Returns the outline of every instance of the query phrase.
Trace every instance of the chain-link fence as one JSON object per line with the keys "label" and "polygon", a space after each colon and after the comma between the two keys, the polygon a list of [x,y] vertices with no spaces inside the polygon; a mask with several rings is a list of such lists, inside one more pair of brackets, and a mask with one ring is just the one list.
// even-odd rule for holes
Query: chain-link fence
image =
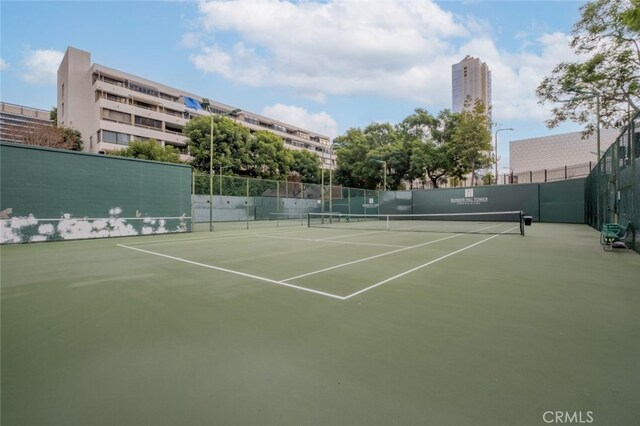
{"label": "chain-link fence", "polygon": [[193,173],[192,202],[194,231],[205,230],[270,226],[278,227],[306,225],[307,212],[337,212],[347,214],[378,214],[379,191],[349,188],[338,185],[329,185],[311,184],[293,181],[279,181],[220,175],[213,175]]}
{"label": "chain-link fence", "polygon": [[638,113],[617,139],[606,151],[587,179],[586,192],[586,220],[589,225],[600,230],[603,223],[619,222],[622,218],[631,222],[631,236],[627,242],[640,254],[640,234],[637,230],[640,226],[640,113]]}
{"label": "chain-link fence", "polygon": [[541,183],[559,181],[587,177],[595,165],[596,161],[587,163],[542,170],[520,172],[500,175],[500,184],[535,183]]}

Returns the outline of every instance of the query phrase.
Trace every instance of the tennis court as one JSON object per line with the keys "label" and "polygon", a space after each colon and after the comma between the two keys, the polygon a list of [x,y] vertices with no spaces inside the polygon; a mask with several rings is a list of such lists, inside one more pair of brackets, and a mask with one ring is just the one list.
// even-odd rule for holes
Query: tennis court
{"label": "tennis court", "polygon": [[63,424],[68,425],[163,424],[330,424],[334,425],[415,424],[544,424],[543,415],[547,411],[591,412],[595,424],[639,424],[640,330],[636,315],[640,310],[640,256],[631,250],[609,253],[601,250],[597,232],[585,225],[534,223],[522,237],[507,224],[490,232],[413,232],[409,229],[310,228],[296,220],[276,228],[272,222],[246,230],[217,227],[215,232],[2,246],[2,424]]}

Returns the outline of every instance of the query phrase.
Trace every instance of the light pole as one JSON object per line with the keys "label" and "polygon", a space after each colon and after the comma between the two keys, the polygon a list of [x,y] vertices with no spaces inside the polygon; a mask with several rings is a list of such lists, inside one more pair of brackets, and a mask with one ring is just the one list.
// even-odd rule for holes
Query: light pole
{"label": "light pole", "polygon": [[503,128],[501,129],[497,129],[495,133],[495,180],[496,186],[498,183],[498,133],[501,131],[512,131],[515,129],[511,128]]}
{"label": "light pole", "polygon": [[384,164],[383,165],[383,190],[386,191],[387,187],[387,164],[386,160],[372,159],[373,161]]}
{"label": "light pole", "polygon": [[[209,161],[209,202],[210,206],[209,211],[209,216],[210,232],[213,231],[213,162],[213,134],[214,114],[211,108],[210,100],[204,97],[201,103],[202,108],[208,111],[210,115],[211,119],[210,124],[210,148],[209,152],[210,156]],[[235,109],[218,115],[226,116],[236,114],[242,110],[239,109]],[[222,174],[222,167],[221,172]]]}

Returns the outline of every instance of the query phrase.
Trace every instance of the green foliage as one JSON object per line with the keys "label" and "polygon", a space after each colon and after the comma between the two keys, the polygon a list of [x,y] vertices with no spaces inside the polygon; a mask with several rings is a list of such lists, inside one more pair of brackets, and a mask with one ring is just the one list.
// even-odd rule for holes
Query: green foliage
{"label": "green foliage", "polygon": [[251,135],[248,141],[248,161],[245,167],[246,174],[252,177],[266,179],[285,180],[288,174],[293,160],[292,152],[285,148],[283,141],[279,136],[267,131],[258,131]]}
{"label": "green foliage", "polygon": [[640,46],[638,42],[640,38],[640,0],[593,0],[581,7],[581,17],[574,26],[570,46],[585,59],[578,62],[563,62],[557,65],[550,76],[546,77],[538,87],[536,93],[541,103],[552,103],[559,104],[552,109],[552,116],[547,122],[548,127],[554,127],[563,121],[571,120],[587,126],[587,134],[595,130],[598,105],[599,100],[601,122],[606,127],[618,127],[628,121],[628,109],[637,111],[640,106]]}
{"label": "green foliage", "polygon": [[466,174],[486,167],[492,163],[492,159],[485,151],[491,151],[491,135],[488,124],[488,116],[482,103],[478,102],[473,107],[458,115],[444,109],[436,118],[424,109],[418,109],[396,126],[374,123],[363,129],[350,129],[346,134],[335,139],[334,144],[337,148],[338,167],[336,171],[336,182],[347,186],[371,189],[383,187],[385,161],[387,168],[387,189],[397,190],[403,187],[403,181],[412,182],[416,179],[429,180],[435,188],[450,178],[461,178]]}
{"label": "green foliage", "polygon": [[52,107],[51,111],[50,112],[50,120],[53,124],[54,127],[57,127],[58,123],[57,116],[57,107]]}
{"label": "green foliage", "polygon": [[[224,173],[240,174],[243,170],[245,165],[250,162],[248,147],[250,135],[249,129],[226,117],[213,116],[213,152],[212,163],[214,172],[219,171],[221,167]],[[208,173],[210,166],[211,131],[212,118],[204,116],[195,118],[189,121],[183,130],[183,134],[187,135],[190,154],[193,158],[191,165],[196,169]]]}
{"label": "green foliage", "polygon": [[335,175],[335,182],[350,187],[372,189],[380,187],[383,179],[383,171],[380,163],[372,160],[384,161],[377,149],[380,149],[391,142],[382,139],[382,125],[387,131],[391,129],[391,125],[372,124],[363,130],[359,129],[349,129],[345,135],[334,138],[334,145],[338,165]]}
{"label": "green foliage", "polygon": [[321,167],[320,158],[312,152],[305,150],[295,150],[291,152],[292,156],[291,172],[297,174],[299,181],[309,183],[320,183]]}
{"label": "green foliage", "polygon": [[[182,131],[188,138],[189,151],[193,159],[191,164],[194,168],[209,174],[210,163],[212,159],[212,169],[217,175],[222,168],[223,174],[246,176],[267,179],[285,179],[289,172],[293,159],[290,150],[286,149],[282,140],[279,136],[267,131],[259,131],[252,134],[249,129],[226,117],[213,115],[213,117],[200,117],[190,120]],[[213,136],[213,156],[211,156],[211,140]]]}
{"label": "green foliage", "polygon": [[409,151],[411,168],[408,174],[408,180],[416,179],[429,180],[435,188],[454,172],[455,159],[448,154],[453,152],[450,148],[453,142],[452,136],[458,116],[447,110],[442,111],[436,118],[425,110],[421,109],[416,109],[415,113],[408,117],[400,124],[400,128],[405,138],[410,139],[411,150]]}
{"label": "green foliage", "polygon": [[81,133],[77,130],[62,126],[58,128],[61,130],[61,145],[71,150],[78,151],[83,151],[83,142],[81,138]]}
{"label": "green foliage", "polygon": [[181,163],[178,152],[171,146],[163,146],[153,139],[143,141],[132,141],[127,148],[110,152],[110,155],[156,161],[172,163]]}
{"label": "green foliage", "polygon": [[451,149],[453,153],[452,158],[456,159],[452,175],[461,178],[466,174],[472,172],[472,178],[471,185],[474,185],[474,181],[478,170],[487,168],[494,162],[488,153],[492,150],[491,141],[490,125],[484,103],[480,100],[475,102],[472,108],[465,108],[460,114],[459,120],[453,132]]}

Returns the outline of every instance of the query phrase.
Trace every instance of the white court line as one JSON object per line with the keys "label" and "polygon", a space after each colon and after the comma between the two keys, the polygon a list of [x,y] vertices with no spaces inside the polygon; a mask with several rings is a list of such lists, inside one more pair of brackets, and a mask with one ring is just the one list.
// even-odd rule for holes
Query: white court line
{"label": "white court line", "polygon": [[173,260],[189,264],[203,267],[233,274],[266,282],[291,288],[340,300],[344,300],[344,297],[329,293],[303,287],[290,284],[275,280],[228,269],[191,261],[177,257],[171,256],[134,247],[118,244],[117,246],[128,249]]}
{"label": "white court line", "polygon": [[278,239],[296,240],[303,241],[316,242],[332,244],[358,245],[372,246],[393,247],[398,247],[405,248],[408,246],[395,245],[383,244],[371,243],[353,242],[335,241],[324,239],[314,239],[294,237],[283,237],[272,235],[257,235],[255,236],[260,237]]}
{"label": "white court line", "polygon": [[[222,237],[218,237],[214,235],[207,237],[199,237],[178,239],[174,240],[170,240],[151,242],[141,242],[136,244],[136,246],[146,246],[179,243],[189,242],[196,241],[205,241],[209,240],[214,241],[232,239],[248,238],[265,235],[283,234],[300,232],[302,230],[298,229],[297,230],[279,231],[273,231],[257,234],[235,234]],[[202,231],[197,231],[192,234],[199,233]]]}
{"label": "white court line", "polygon": [[[304,274],[292,277],[282,280],[284,282],[293,280],[339,268],[375,259],[381,257],[416,248],[424,246],[449,239],[458,237],[466,234],[457,234],[454,235],[431,241],[412,246],[404,247],[400,249],[396,250],[353,261],[318,270]],[[471,232],[476,232],[482,230],[488,229],[499,225],[490,226],[478,229]]]}
{"label": "white court line", "polygon": [[355,234],[343,235],[328,237],[320,239],[321,240],[331,240],[341,238],[346,238],[354,236],[368,235],[373,234],[387,232],[387,230],[383,230],[385,231],[377,231],[367,232]]}
{"label": "white court line", "polygon": [[347,300],[353,297],[375,288],[396,279],[416,271],[420,269],[433,264],[439,261],[471,248],[478,245],[490,240],[498,236],[517,228],[518,227],[514,227],[502,233],[491,236],[478,242],[472,244],[468,246],[445,255],[421,265],[391,277],[368,287],[351,294],[344,297],[343,300]]}
{"label": "white court line", "polygon": [[[284,282],[294,278],[278,281],[267,278],[214,266],[188,260],[142,249],[119,244],[117,246],[128,249],[166,258],[177,261],[233,274],[246,277],[311,293],[343,301],[347,300],[389,282],[454,255],[483,243],[512,230],[518,227],[514,227],[505,231],[482,240],[414,268],[401,273],[346,296],[341,296],[325,292],[294,285]],[[422,246],[465,234],[458,234],[441,239],[425,243],[413,247]],[[357,263],[371,258],[351,262],[349,264]],[[325,269],[326,270],[334,269],[342,265]],[[372,258],[379,257],[387,254],[381,254]],[[393,252],[402,251],[406,249],[401,249]],[[479,229],[479,230],[493,227],[493,226]],[[311,274],[306,274],[295,278],[301,277]],[[315,273],[322,271],[316,271]]]}

